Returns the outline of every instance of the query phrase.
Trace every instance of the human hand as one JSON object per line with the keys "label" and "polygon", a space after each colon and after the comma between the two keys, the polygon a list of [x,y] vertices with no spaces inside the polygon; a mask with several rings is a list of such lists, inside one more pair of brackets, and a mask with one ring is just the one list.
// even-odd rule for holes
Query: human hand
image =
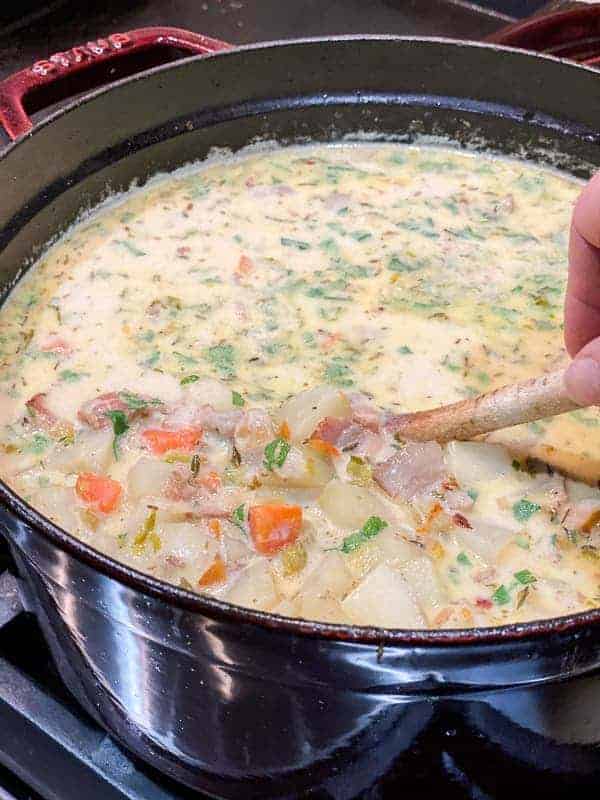
{"label": "human hand", "polygon": [[572,217],[569,247],[569,271],[565,307],[565,345],[573,360],[566,372],[565,381],[567,392],[574,401],[581,405],[600,404],[600,173],[597,173],[583,190],[576,204]]}

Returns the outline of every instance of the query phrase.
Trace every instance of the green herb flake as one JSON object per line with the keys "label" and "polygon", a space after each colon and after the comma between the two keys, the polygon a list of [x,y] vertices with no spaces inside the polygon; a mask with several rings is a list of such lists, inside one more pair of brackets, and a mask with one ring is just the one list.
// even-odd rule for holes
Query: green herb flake
{"label": "green herb flake", "polygon": [[477,490],[473,489],[469,489],[468,491],[467,489],[467,493],[475,503],[476,499],[477,500],[479,493]]}
{"label": "green herb flake", "polygon": [[229,344],[219,344],[206,349],[204,354],[206,359],[210,362],[212,366],[216,369],[225,377],[233,377],[235,373],[235,363],[236,357],[235,348]]}
{"label": "green herb flake", "polygon": [[492,597],[493,602],[498,605],[504,605],[510,602],[510,595],[508,589],[502,583],[496,590],[493,594]]}
{"label": "green herb flake", "polygon": [[70,383],[74,383],[79,381],[90,373],[78,372],[68,369],[60,371],[59,375],[60,379],[66,382]]}
{"label": "green herb flake", "polygon": [[114,437],[113,440],[113,452],[116,460],[118,460],[120,456],[119,445],[120,439],[129,429],[129,423],[127,417],[123,411],[117,410],[106,411],[106,416],[111,419]]}
{"label": "green herb flake", "polygon": [[303,241],[285,237],[281,237],[280,241],[283,246],[292,248],[303,251],[309,250],[311,246],[308,242]]}
{"label": "green herb flake", "polygon": [[466,566],[472,566],[472,563],[466,553],[462,552],[460,553],[459,553],[456,559],[459,564]]}
{"label": "green herb flake", "polygon": [[32,437],[31,441],[27,449],[30,452],[36,454],[41,454],[49,446],[51,442],[49,438],[45,434],[39,433],[35,433]]}
{"label": "green herb flake", "polygon": [[514,574],[515,579],[521,584],[525,586],[536,582],[537,580],[536,576],[527,569],[523,569],[515,573]]}
{"label": "green herb flake", "polygon": [[367,519],[362,528],[358,531],[345,538],[342,543],[341,551],[346,554],[350,553],[362,546],[366,542],[377,535],[388,526],[387,522],[376,516],[372,516]]}
{"label": "green herb flake", "polygon": [[514,517],[521,522],[525,522],[529,520],[533,514],[537,513],[542,507],[538,504],[530,501],[524,498],[522,498],[513,505],[512,509]]}
{"label": "green herb flake", "polygon": [[195,374],[190,374],[190,375],[183,377],[180,381],[180,385],[186,385],[194,383],[200,380],[200,376],[199,376]]}
{"label": "green herb flake", "polygon": [[241,504],[232,512],[232,522],[246,534],[245,523],[246,518],[244,506],[245,505]]}
{"label": "green herb flake", "polygon": [[397,352],[403,355],[410,354],[414,353],[413,352],[410,347],[406,345],[403,345],[398,348],[397,347]]}
{"label": "green herb flake", "polygon": [[283,466],[290,450],[290,446],[289,442],[281,437],[278,437],[267,444],[264,450],[264,466],[269,471],[273,471],[275,467],[279,468]]}
{"label": "green herb flake", "polygon": [[526,536],[520,535],[515,538],[515,544],[522,549],[526,550],[530,550],[530,541]]}
{"label": "green herb flake", "polygon": [[163,404],[161,400],[156,398],[145,398],[135,393],[125,390],[119,391],[119,398],[126,404],[128,408],[134,411],[141,410],[145,410],[151,406],[160,406]]}
{"label": "green herb flake", "polygon": [[347,387],[352,386],[354,382],[350,368],[340,356],[333,358],[331,362],[325,367],[324,374],[325,380],[330,383],[340,386]]}
{"label": "green herb flake", "polygon": [[245,401],[242,395],[236,391],[232,391],[232,404],[237,407],[242,407],[245,405]]}
{"label": "green herb flake", "polygon": [[133,255],[137,257],[145,256],[146,252],[140,249],[134,244],[128,240],[115,240],[115,243],[123,247],[129,251]]}

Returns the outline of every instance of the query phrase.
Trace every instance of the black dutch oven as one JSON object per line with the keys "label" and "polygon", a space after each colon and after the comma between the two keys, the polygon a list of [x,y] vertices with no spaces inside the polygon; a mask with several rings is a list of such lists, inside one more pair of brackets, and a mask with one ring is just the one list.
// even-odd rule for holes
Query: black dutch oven
{"label": "black dutch oven", "polygon": [[[167,585],[111,560],[53,525],[2,484],[0,488],[0,524],[21,575],[25,605],[38,618],[65,684],[90,714],[133,753],[185,784],[225,798],[315,797],[342,800],[358,797],[526,797],[533,791],[555,798],[577,789],[579,797],[596,796],[600,778],[600,610],[557,619],[491,629],[412,631],[339,626],[284,618],[241,608]],[[0,281],[7,291],[25,265],[82,211],[113,191],[203,156],[214,146],[238,149],[261,138],[289,143],[351,139],[361,132],[381,140],[410,141],[423,134],[448,137],[464,146],[527,157],[587,177],[600,162],[600,78],[592,69],[502,47],[435,40],[375,37],[298,41],[227,49],[226,45],[173,29],[147,29],[94,42],[37,64],[0,85],[0,119],[15,141],[0,156]],[[32,129],[21,100],[28,92],[38,106],[46,100],[42,92],[74,72],[91,78],[98,63],[171,46],[214,54],[154,68],[83,97]]]}

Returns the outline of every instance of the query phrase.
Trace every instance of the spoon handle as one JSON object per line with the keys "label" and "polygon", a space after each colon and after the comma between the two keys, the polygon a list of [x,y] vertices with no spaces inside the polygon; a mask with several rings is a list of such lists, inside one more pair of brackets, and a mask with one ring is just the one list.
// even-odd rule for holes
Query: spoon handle
{"label": "spoon handle", "polygon": [[567,395],[564,383],[564,370],[561,369],[523,382],[504,386],[490,393],[430,410],[394,416],[385,427],[407,439],[422,441],[434,440],[440,442],[455,440],[468,440],[485,433],[556,415],[579,408]]}

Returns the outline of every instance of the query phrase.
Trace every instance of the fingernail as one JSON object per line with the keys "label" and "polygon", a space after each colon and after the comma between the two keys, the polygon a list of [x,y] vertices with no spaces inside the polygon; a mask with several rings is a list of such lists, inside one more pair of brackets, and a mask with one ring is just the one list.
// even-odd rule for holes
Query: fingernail
{"label": "fingernail", "polygon": [[590,357],[581,357],[573,360],[565,374],[565,385],[567,392],[571,399],[579,405],[584,406],[596,404],[600,404],[600,363]]}

